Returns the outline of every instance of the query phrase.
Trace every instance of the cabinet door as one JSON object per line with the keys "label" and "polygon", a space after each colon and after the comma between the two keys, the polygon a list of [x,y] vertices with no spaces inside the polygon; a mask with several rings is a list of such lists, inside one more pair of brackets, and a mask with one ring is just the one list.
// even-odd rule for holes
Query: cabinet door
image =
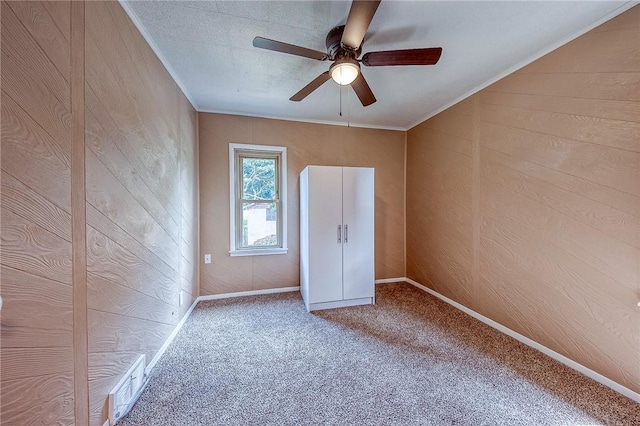
{"label": "cabinet door", "polygon": [[344,233],[343,256],[343,291],[344,299],[374,297],[374,282],[375,278],[374,265],[374,170],[369,168],[358,168],[344,167],[343,172],[343,219]]}
{"label": "cabinet door", "polygon": [[[318,303],[342,300],[343,296],[342,289],[342,167],[314,166],[309,168],[308,190],[309,212],[309,303]],[[340,233],[337,231],[340,225]]]}

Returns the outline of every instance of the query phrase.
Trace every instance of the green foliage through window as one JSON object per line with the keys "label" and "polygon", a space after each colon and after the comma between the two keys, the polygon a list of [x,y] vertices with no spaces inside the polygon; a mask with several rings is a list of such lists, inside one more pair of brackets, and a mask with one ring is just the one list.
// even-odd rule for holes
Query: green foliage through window
{"label": "green foliage through window", "polygon": [[252,158],[242,157],[242,183],[243,189],[242,198],[246,200],[273,200],[277,198],[276,185],[276,169],[277,165],[276,159]]}

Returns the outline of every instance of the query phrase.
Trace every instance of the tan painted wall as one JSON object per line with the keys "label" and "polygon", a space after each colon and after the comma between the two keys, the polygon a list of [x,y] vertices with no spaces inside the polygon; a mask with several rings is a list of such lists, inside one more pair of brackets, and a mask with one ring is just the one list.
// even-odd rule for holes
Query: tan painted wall
{"label": "tan painted wall", "polygon": [[[149,362],[198,295],[197,262],[197,114],[119,5],[112,2],[86,2],[86,89],[87,203],[89,370],[91,424],[102,424],[106,417],[106,396],[138,354],[145,353]],[[178,306],[180,290],[185,292],[183,306]]]}
{"label": "tan painted wall", "polygon": [[74,348],[73,335],[71,189],[71,57],[70,2],[49,3],[1,2],[2,43],[1,184],[1,288],[3,300],[0,334],[1,424],[28,424],[37,419],[68,424],[74,423]]}
{"label": "tan painted wall", "polygon": [[[2,424],[103,424],[107,417],[106,395],[139,354],[144,353],[150,361],[198,294],[198,206],[197,115],[117,2],[47,2],[2,2],[2,272],[1,363]],[[183,306],[178,306],[178,291],[186,292]]]}
{"label": "tan painted wall", "polygon": [[[200,197],[201,236],[200,241],[201,254],[212,253],[212,265],[201,264],[201,295],[284,287],[299,286],[299,173],[308,164],[325,165],[364,166],[375,167],[376,203],[376,278],[404,277],[404,162],[405,132],[365,129],[215,114],[199,113],[201,190]],[[230,142],[286,146],[288,159],[288,241],[289,253],[285,255],[229,257],[229,185],[228,146]]]}
{"label": "tan painted wall", "polygon": [[634,8],[416,127],[408,131],[407,200],[407,274],[411,278],[633,390],[640,391],[640,311],[635,304],[640,298],[640,73],[640,7]]}

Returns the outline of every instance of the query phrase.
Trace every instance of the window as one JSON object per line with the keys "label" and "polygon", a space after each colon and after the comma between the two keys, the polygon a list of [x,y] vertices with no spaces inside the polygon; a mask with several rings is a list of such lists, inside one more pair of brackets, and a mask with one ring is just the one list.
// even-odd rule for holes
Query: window
{"label": "window", "polygon": [[230,235],[230,256],[238,256],[276,254],[283,254],[287,252],[286,213],[286,147],[237,144],[229,144],[230,177],[230,216],[231,220]]}

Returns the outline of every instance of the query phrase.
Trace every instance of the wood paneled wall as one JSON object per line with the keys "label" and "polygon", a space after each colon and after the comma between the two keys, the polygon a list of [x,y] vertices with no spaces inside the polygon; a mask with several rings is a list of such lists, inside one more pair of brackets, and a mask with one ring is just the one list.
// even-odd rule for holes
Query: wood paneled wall
{"label": "wood paneled wall", "polygon": [[[376,278],[404,277],[404,166],[405,132],[356,128],[216,114],[199,113],[200,169],[201,175],[200,212],[201,228],[200,245],[201,253],[212,253],[212,264],[201,266],[201,291],[203,295],[294,286],[299,286],[299,174],[308,164],[323,165],[366,166],[375,168]],[[288,255],[229,257],[229,177],[228,150],[229,143],[287,146],[288,168]]]}
{"label": "wood paneled wall", "polygon": [[[87,244],[90,412],[92,424],[102,424],[106,416],[106,396],[138,354],[145,353],[150,361],[198,295],[197,269],[197,115],[119,4],[114,2],[86,2],[86,50]],[[179,307],[179,291],[184,291],[184,303]]]}
{"label": "wood paneled wall", "polygon": [[[64,2],[2,2],[2,287],[3,305],[1,321],[1,423],[6,424],[85,424],[102,425],[107,418],[106,395],[139,354],[145,353],[149,362],[198,295],[198,179],[197,114],[117,2],[74,3]],[[185,291],[183,306],[179,306],[179,291]]]}
{"label": "wood paneled wall", "polygon": [[411,278],[633,390],[640,393],[640,309],[635,305],[640,299],[640,89],[640,6],[632,9],[408,131],[407,198],[407,274]]}
{"label": "wood paneled wall", "polygon": [[1,344],[0,358],[1,392],[0,421],[4,424],[74,424],[74,343],[73,334],[71,190],[71,47],[70,2],[2,2],[1,19],[2,56],[1,127],[2,142],[1,149],[1,292],[3,299],[0,334]]}

